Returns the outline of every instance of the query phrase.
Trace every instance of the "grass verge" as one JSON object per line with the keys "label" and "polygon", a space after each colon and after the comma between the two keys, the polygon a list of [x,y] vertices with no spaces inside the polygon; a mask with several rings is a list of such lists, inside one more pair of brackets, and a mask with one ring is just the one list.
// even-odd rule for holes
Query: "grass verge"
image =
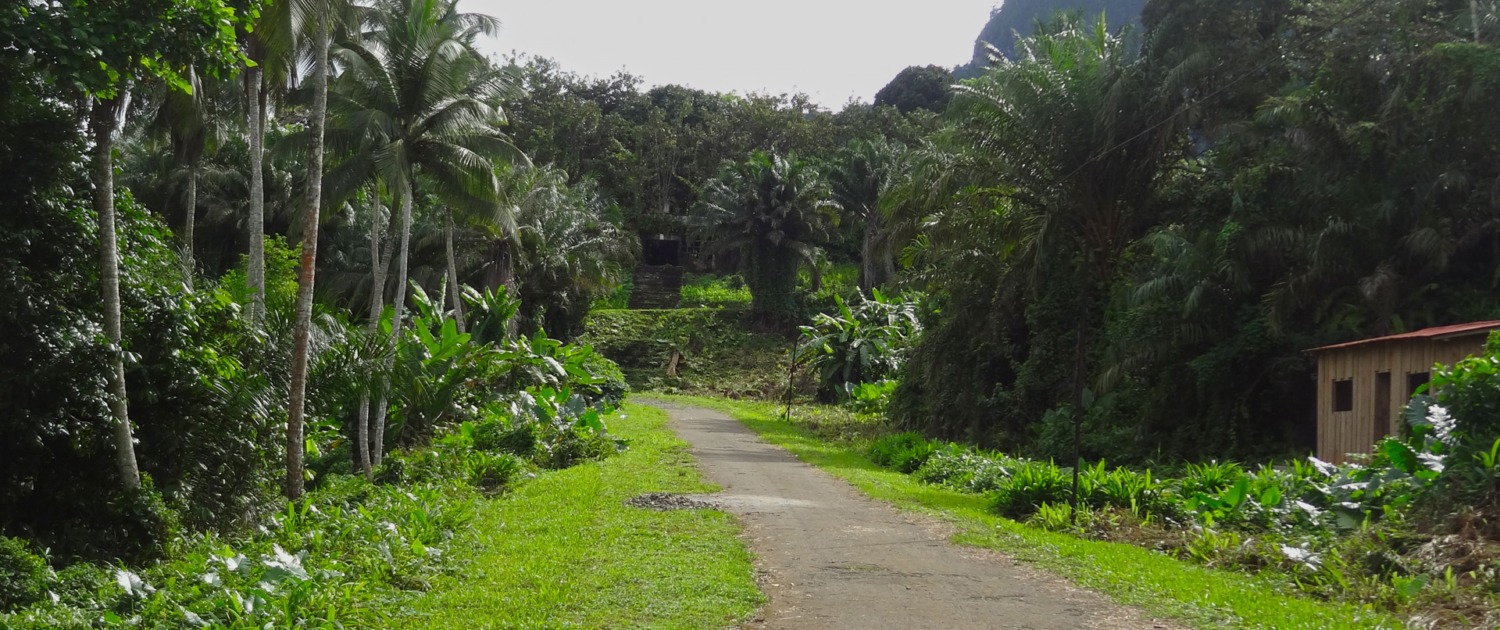
{"label": "grass verge", "polygon": [[666,427],[666,414],[653,408],[626,404],[624,412],[609,421],[611,432],[630,441],[630,449],[616,457],[540,476],[506,497],[480,503],[471,530],[452,546],[465,555],[456,574],[414,602],[402,625],[420,628],[601,627],[712,628],[736,625],[751,615],[764,599],[754,581],[751,557],[738,537],[738,525],[725,513],[709,510],[654,512],[624,505],[626,499],[649,492],[707,493],[718,489],[702,481],[683,442]]}
{"label": "grass verge", "polygon": [[1044,531],[990,513],[987,498],[924,484],[906,475],[878,467],[865,456],[863,442],[857,440],[829,441],[806,427],[782,421],[782,409],[774,404],[685,397],[665,397],[679,402],[720,410],[732,416],[767,440],[781,446],[803,460],[853,484],[870,497],[948,520],[957,528],[953,543],[993,549],[1071,579],[1074,583],[1104,593],[1120,603],[1138,607],[1151,614],[1175,619],[1199,628],[1336,629],[1401,628],[1400,621],[1368,607],[1314,600],[1298,595],[1271,578],[1223,571],[1187,563],[1133,545],[1088,540],[1065,534]]}

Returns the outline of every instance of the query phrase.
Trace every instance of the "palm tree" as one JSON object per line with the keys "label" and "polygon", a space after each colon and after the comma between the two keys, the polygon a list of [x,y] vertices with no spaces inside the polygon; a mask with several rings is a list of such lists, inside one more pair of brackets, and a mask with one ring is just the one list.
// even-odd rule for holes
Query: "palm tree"
{"label": "palm tree", "polygon": [[244,83],[248,146],[249,209],[247,221],[248,247],[246,280],[252,296],[249,318],[253,325],[259,325],[264,321],[265,313],[264,213],[265,189],[263,170],[266,109],[267,105],[262,83],[264,77],[261,65],[265,59],[264,48],[258,35],[252,34],[246,38],[247,56],[253,64],[247,68],[243,79]]}
{"label": "palm tree", "polygon": [[190,67],[185,78],[192,91],[184,91],[162,84],[161,102],[149,124],[149,132],[165,135],[169,139],[175,174],[181,178],[181,201],[184,211],[182,235],[183,245],[184,280],[188,288],[192,290],[196,267],[194,252],[199,184],[205,154],[210,148],[216,125],[223,122],[212,112],[208,84],[202,81],[195,69]]}
{"label": "palm tree", "polygon": [[[1089,27],[1075,16],[1064,16],[1048,29],[1017,43],[1021,59],[1015,62],[1000,60],[998,67],[974,82],[957,88],[955,140],[962,149],[984,155],[986,162],[1003,168],[999,175],[1019,209],[1033,215],[1020,236],[1033,264],[1077,254],[1094,289],[1101,289],[1112,279],[1124,249],[1151,224],[1148,204],[1179,127],[1153,120],[1165,108],[1151,106],[1156,97],[1143,64],[1123,38],[1110,34],[1101,19]],[[1079,296],[1081,313],[1091,313],[1096,303],[1093,289]]]}
{"label": "palm tree", "polygon": [[884,284],[895,277],[894,257],[882,244],[881,237],[885,224],[882,203],[895,183],[899,181],[903,165],[901,159],[904,147],[881,138],[857,141],[839,155],[828,176],[833,194],[847,215],[863,220],[864,230],[862,240],[859,285],[861,289],[869,290]]}
{"label": "palm tree", "polygon": [[831,228],[837,221],[837,204],[811,164],[792,155],[786,156],[757,152],[744,162],[730,162],[722,166],[717,177],[706,184],[703,191],[701,215],[715,237],[702,254],[708,256],[727,251],[738,251],[742,254],[747,284],[752,294],[752,312],[763,323],[773,323],[785,317],[791,310],[799,268],[803,263],[811,265],[815,286],[818,276],[816,264],[820,253],[817,245],[828,238]]}
{"label": "palm tree", "polygon": [[123,352],[120,345],[122,336],[118,240],[114,202],[113,150],[118,122],[128,107],[130,89],[128,81],[119,87],[113,98],[93,97],[89,122],[94,142],[92,159],[93,203],[100,224],[101,266],[101,286],[104,302],[104,326],[107,340],[112,348],[109,384],[109,401],[115,426],[116,456],[124,487],[130,491],[140,486],[140,475],[134,449],[134,440],[129,418]]}
{"label": "palm tree", "polygon": [[330,7],[324,5],[313,7],[314,34],[312,40],[313,65],[312,70],[313,103],[309,123],[310,142],[306,198],[302,223],[303,237],[296,316],[294,327],[290,403],[286,438],[287,458],[286,495],[294,500],[303,494],[303,418],[305,410],[312,308],[316,263],[317,242],[323,197],[322,192],[324,148],[324,132],[328,102],[330,65],[329,52],[333,23]]}
{"label": "palm tree", "polygon": [[[499,24],[489,16],[457,12],[455,0],[380,0],[364,13],[359,32],[339,45],[336,54],[343,71],[335,86],[333,105],[336,117],[331,139],[346,157],[329,175],[333,193],[350,191],[374,177],[400,198],[394,306],[396,323],[404,318],[415,190],[419,179],[436,183],[435,193],[443,201],[448,284],[456,318],[463,329],[462,297],[453,250],[453,208],[473,212],[495,208],[500,195],[495,169],[504,159],[525,160],[499,129],[505,118],[493,103],[510,88],[507,75],[496,72],[473,46],[479,36],[496,33]],[[379,464],[383,449],[385,399],[383,394],[377,398],[372,451],[372,462]]]}
{"label": "palm tree", "polygon": [[1109,32],[1102,16],[1090,25],[1075,15],[1063,15],[1031,37],[1017,41],[1018,61],[1011,62],[997,55],[997,67],[973,82],[960,86],[951,110],[959,119],[953,130],[961,149],[985,155],[986,161],[1001,166],[1000,179],[1009,189],[1012,212],[1021,214],[1006,221],[1019,230],[1009,245],[1036,270],[1045,265],[1052,274],[1066,274],[1072,267],[1077,328],[1073,339],[1072,376],[1075,453],[1080,452],[1092,334],[1103,318],[1103,296],[1127,247],[1153,225],[1149,203],[1174,143],[1180,142],[1178,115],[1162,119],[1158,113],[1174,109],[1158,97],[1148,66],[1124,39]]}
{"label": "palm tree", "polygon": [[597,185],[590,179],[569,187],[567,173],[552,166],[512,168],[504,179],[505,200],[503,216],[478,217],[469,224],[493,243],[498,240],[506,253],[506,260],[487,260],[490,266],[510,261],[513,277],[509,283],[498,281],[491,289],[503,286],[521,299],[521,317],[530,329],[544,330],[551,336],[565,339],[573,336],[595,297],[614,290],[639,251],[637,238],[607,218],[613,208],[600,196]]}
{"label": "palm tree", "polygon": [[264,7],[254,29],[241,31],[241,39],[250,64],[243,75],[247,143],[249,147],[246,171],[249,179],[248,214],[246,227],[248,247],[246,281],[251,294],[249,318],[255,325],[263,325],[266,315],[264,230],[265,220],[264,144],[270,98],[274,86],[285,86],[295,64],[298,35],[296,14],[310,12],[306,2],[271,2]]}

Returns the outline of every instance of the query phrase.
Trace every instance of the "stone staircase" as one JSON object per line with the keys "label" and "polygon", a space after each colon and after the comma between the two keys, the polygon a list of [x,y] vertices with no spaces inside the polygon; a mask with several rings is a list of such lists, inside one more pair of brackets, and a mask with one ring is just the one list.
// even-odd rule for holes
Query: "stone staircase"
{"label": "stone staircase", "polygon": [[634,275],[634,283],[629,302],[629,309],[667,309],[679,307],[684,268],[670,265],[656,266],[642,265],[635,268]]}

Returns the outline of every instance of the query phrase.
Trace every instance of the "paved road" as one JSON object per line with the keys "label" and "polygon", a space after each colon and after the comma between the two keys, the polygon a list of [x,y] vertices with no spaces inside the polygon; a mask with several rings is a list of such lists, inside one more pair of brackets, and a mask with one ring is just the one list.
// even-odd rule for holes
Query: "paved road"
{"label": "paved road", "polygon": [[673,428],[691,445],[705,475],[725,489],[713,498],[742,519],[769,603],[749,628],[800,629],[881,629],[964,628],[1069,630],[1079,628],[1133,629],[1173,627],[1045,574],[993,553],[949,545],[943,524],[864,497],[846,483],[801,462],[781,448],[766,443],[736,421],[717,411],[660,404],[670,415]]}

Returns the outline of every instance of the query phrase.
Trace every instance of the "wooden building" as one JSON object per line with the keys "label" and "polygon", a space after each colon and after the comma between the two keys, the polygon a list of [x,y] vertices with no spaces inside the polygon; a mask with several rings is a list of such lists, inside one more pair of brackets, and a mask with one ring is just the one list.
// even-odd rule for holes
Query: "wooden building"
{"label": "wooden building", "polygon": [[1326,461],[1342,463],[1350,453],[1368,453],[1376,441],[1394,431],[1401,411],[1416,388],[1428,382],[1433,364],[1451,364],[1482,351],[1489,332],[1500,328],[1500,320],[1422,329],[1412,332],[1315,348],[1318,368],[1317,425],[1317,456]]}

